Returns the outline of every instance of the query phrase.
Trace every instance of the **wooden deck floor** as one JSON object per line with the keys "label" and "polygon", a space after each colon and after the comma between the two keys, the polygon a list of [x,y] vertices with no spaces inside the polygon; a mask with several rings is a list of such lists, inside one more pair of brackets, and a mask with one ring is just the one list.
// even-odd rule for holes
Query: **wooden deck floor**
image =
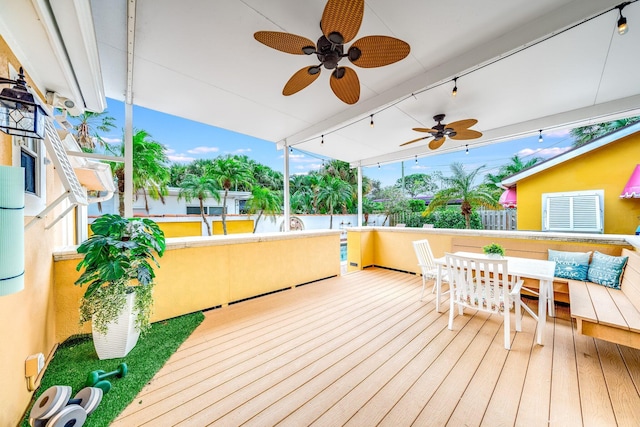
{"label": "wooden deck floor", "polygon": [[432,293],[419,302],[421,279],[413,275],[380,269],[369,269],[207,312],[205,320],[113,425],[118,426],[220,425],[349,426],[436,426],[511,425],[534,426],[638,426],[640,422],[640,351],[578,335],[572,326],[566,307],[557,307],[558,317],[547,322],[544,346],[534,345],[536,323],[525,314],[522,332],[512,334],[512,351],[503,349],[501,317],[470,312],[456,318],[454,331],[447,330],[448,300],[443,304],[444,314],[436,313]]}

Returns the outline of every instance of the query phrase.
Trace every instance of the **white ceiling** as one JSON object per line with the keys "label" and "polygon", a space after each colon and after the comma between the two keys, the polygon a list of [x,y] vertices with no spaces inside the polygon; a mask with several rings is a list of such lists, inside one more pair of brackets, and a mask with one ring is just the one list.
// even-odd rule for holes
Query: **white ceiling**
{"label": "white ceiling", "polygon": [[[285,31],[316,40],[321,34],[319,23],[326,0],[137,0],[132,90],[134,104],[239,132],[327,157],[339,159],[363,166],[457,150],[534,133],[603,119],[640,113],[640,3],[632,3],[623,10],[631,29],[622,37],[616,32],[617,10],[610,11],[581,25],[562,31],[613,7],[620,1],[594,0],[466,0],[435,1],[423,0],[366,0],[363,23],[355,39],[368,35],[389,35],[410,43],[412,53],[404,60],[385,67],[369,69],[354,67],[362,84],[360,101],[351,107],[336,98],[329,86],[327,69],[311,86],[287,98],[280,93],[291,75],[303,67],[317,63],[314,58],[275,51],[254,40],[253,34],[259,30]],[[127,0],[91,0],[91,5],[106,95],[123,101],[127,82]],[[428,150],[426,141],[399,148],[400,143],[425,135],[412,131],[412,127],[432,127],[434,114],[446,113],[446,123],[472,117],[479,121],[473,128],[484,133],[483,138],[469,141],[447,141],[439,151]],[[458,76],[458,97],[451,97],[452,78]],[[374,114],[375,128],[369,126],[370,114]]]}

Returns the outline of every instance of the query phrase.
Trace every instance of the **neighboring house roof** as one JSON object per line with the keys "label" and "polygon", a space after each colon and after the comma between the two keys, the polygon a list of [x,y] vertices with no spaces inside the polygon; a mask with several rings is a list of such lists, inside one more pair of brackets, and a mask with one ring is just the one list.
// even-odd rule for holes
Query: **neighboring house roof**
{"label": "neighboring house roof", "polygon": [[529,177],[572,159],[614,142],[622,138],[640,131],[640,122],[636,122],[632,124],[591,141],[581,146],[572,149],[564,153],[554,157],[523,170],[503,180],[501,183],[504,187],[512,187],[516,185],[518,181]]}

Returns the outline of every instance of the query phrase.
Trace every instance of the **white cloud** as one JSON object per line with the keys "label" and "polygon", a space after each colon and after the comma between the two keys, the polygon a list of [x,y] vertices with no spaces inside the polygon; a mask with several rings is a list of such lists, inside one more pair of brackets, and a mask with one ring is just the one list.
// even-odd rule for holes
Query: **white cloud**
{"label": "white cloud", "polygon": [[205,154],[219,151],[219,147],[212,147],[200,146],[190,150],[187,150],[188,153],[193,154]]}
{"label": "white cloud", "polygon": [[253,152],[251,148],[241,148],[231,152],[234,154],[241,154]]}
{"label": "white cloud", "polygon": [[430,167],[425,165],[415,164],[412,167],[411,165],[411,169],[416,170],[426,170],[430,169]]}
{"label": "white cloud", "polygon": [[167,148],[165,151],[167,155],[173,154],[176,153],[176,150]]}
{"label": "white cloud", "polygon": [[196,158],[184,155],[185,154],[180,154],[176,155],[168,155],[169,160],[179,163],[185,163],[190,162],[196,160]]}
{"label": "white cloud", "polygon": [[554,157],[563,153],[571,149],[571,147],[553,147],[549,148],[542,148],[536,149],[526,148],[521,150],[516,154],[521,157],[533,156],[545,158],[549,158]]}
{"label": "white cloud", "polygon": [[120,138],[114,138],[104,137],[101,139],[105,142],[110,144],[115,143],[121,143],[122,141],[122,139]]}

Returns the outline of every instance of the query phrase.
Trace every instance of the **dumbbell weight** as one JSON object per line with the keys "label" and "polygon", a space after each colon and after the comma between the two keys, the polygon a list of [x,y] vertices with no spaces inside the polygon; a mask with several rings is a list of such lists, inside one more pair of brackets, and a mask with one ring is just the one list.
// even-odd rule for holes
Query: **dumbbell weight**
{"label": "dumbbell weight", "polygon": [[[57,415],[68,406],[78,406],[84,414],[84,418],[90,414],[97,408],[101,401],[103,396],[103,389],[92,387],[86,387],[78,392],[73,399],[70,399],[72,389],[68,386],[53,386],[45,391],[38,399],[35,403],[30,413],[30,424],[34,427],[39,427],[47,425],[47,420],[52,418]],[[77,415],[76,411],[67,410],[65,417],[66,420],[74,419],[78,416],[78,420],[83,417]],[[66,418],[67,416],[71,416],[73,418]]]}
{"label": "dumbbell weight", "polygon": [[79,405],[72,404],[68,405],[48,420],[46,427],[65,427],[69,426],[80,427],[85,423],[87,416],[87,412]]}
{"label": "dumbbell weight", "polygon": [[85,385],[88,387],[93,387],[100,382],[109,378],[113,376],[122,377],[126,376],[128,369],[126,363],[121,363],[115,371],[109,372],[107,373],[101,370],[98,370],[90,372],[87,378]]}

